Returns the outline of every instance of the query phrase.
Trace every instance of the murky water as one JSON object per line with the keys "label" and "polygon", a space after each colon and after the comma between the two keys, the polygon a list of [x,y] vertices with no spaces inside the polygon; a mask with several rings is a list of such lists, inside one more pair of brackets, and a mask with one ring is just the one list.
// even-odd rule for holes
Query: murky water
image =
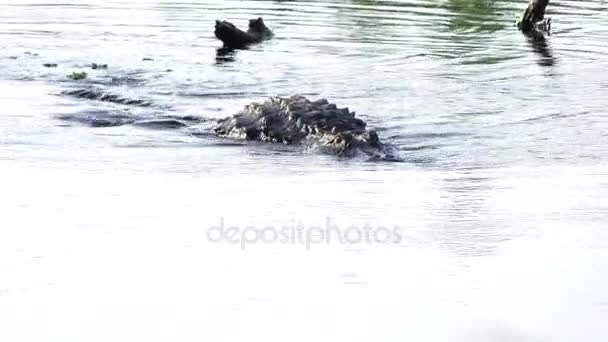
{"label": "murky water", "polygon": [[[515,30],[514,21],[526,4],[522,1],[453,0],[443,1],[113,1],[62,1],[0,0],[0,218],[0,340],[5,341],[539,341],[604,341],[608,339],[608,231],[608,74],[608,4],[603,1],[552,1],[547,9],[554,22],[551,36],[527,37]],[[211,136],[204,123],[181,129],[155,129],[137,126],[91,127],[91,120],[151,119],[177,115],[208,119],[229,115],[251,101],[292,93],[326,99],[352,109],[401,153],[403,164],[342,159],[283,146],[236,143]],[[276,34],[273,40],[227,56],[216,54],[220,44],[212,34],[215,19],[227,19],[240,26],[261,15]],[[115,104],[60,95],[67,90],[92,88],[124,98],[146,101],[150,106]],[[65,75],[82,69],[89,73],[86,80],[72,81]],[[89,69],[89,63],[108,64],[108,69]]]}

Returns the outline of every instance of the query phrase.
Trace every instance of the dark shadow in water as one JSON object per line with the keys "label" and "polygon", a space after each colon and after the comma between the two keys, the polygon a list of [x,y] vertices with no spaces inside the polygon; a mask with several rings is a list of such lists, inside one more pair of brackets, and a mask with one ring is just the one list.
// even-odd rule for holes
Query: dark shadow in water
{"label": "dark shadow in water", "polygon": [[216,49],[216,64],[222,64],[230,62],[234,62],[236,58],[236,50],[232,48],[223,47]]}
{"label": "dark shadow in water", "polygon": [[524,33],[527,37],[528,42],[531,46],[533,51],[539,56],[537,63],[541,66],[552,66],[556,63],[551,49],[543,32],[533,30],[530,32]]}

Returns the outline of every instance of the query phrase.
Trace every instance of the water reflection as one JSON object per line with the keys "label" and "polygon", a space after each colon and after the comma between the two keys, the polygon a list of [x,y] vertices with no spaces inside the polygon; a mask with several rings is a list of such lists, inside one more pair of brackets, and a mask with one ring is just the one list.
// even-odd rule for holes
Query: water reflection
{"label": "water reflection", "polygon": [[441,42],[429,45],[440,56],[446,58],[460,58],[464,64],[490,64],[499,63],[512,57],[503,55],[497,56],[492,52],[490,56],[486,52],[488,48],[492,46],[492,40],[496,37],[492,34],[505,28],[505,23],[500,18],[502,14],[495,2],[486,0],[448,0],[443,6],[443,12],[440,7],[437,14],[430,18],[437,23],[430,31],[434,31],[431,39],[436,40],[440,38]]}
{"label": "water reflection", "polygon": [[221,64],[229,62],[234,62],[236,58],[236,50],[231,48],[223,47],[216,49],[216,64]]}
{"label": "water reflection", "polygon": [[456,32],[461,31],[469,31],[489,33],[497,31],[503,28],[504,24],[499,21],[499,13],[495,2],[486,0],[448,0],[445,8],[452,13],[448,18],[448,30]]}
{"label": "water reflection", "polygon": [[527,40],[533,50],[539,57],[537,63],[541,66],[553,66],[555,63],[555,59],[552,51],[543,32],[531,31],[531,32],[523,33],[527,36]]}

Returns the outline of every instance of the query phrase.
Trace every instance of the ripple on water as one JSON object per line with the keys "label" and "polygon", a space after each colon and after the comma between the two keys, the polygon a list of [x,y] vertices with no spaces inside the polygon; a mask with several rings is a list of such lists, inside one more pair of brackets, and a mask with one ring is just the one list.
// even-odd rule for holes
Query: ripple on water
{"label": "ripple on water", "polygon": [[[69,335],[77,340],[117,340],[112,329],[99,329],[99,322],[140,324],[148,341],[167,333],[166,326],[196,340],[244,340],[252,336],[252,329],[233,329],[235,318],[271,341],[293,337],[316,342],[339,331],[342,340],[456,341],[463,326],[482,327],[472,339],[606,341],[606,221],[608,134],[607,91],[608,13],[605,1],[552,1],[547,12],[553,19],[552,35],[525,36],[513,25],[527,1],[460,0],[216,1],[90,0],[74,1],[0,0],[0,173],[2,228],[0,232],[0,272],[9,282],[0,286],[2,333],[36,341],[45,333],[28,328],[52,326],[51,334],[60,332],[62,322],[79,322]],[[369,163],[314,154],[293,146],[242,142],[217,138],[209,128],[210,120],[235,113],[248,103],[274,95],[313,94],[350,108],[403,154],[404,163]],[[308,252],[295,245],[260,244],[245,252],[230,244],[205,244],[203,230],[225,216],[231,224],[264,226],[284,223],[313,225],[330,216],[342,227],[366,224],[403,227],[404,243],[396,246],[320,245]],[[212,32],[215,19],[227,19],[242,27],[262,15],[277,37],[252,48],[223,54]],[[168,290],[177,295],[166,311],[135,304],[156,302]],[[59,95],[77,89],[96,89],[93,98]],[[65,75],[82,68],[89,78],[75,82]],[[63,308],[60,322],[47,315],[52,307]],[[90,62],[109,64],[108,70],[90,70]],[[58,63],[58,68],[44,68],[42,63]],[[44,256],[42,265],[31,256]]]}
{"label": "ripple on water", "polygon": [[[6,78],[32,81],[47,80],[69,88],[98,87],[100,95],[86,100],[106,101],[109,105],[146,103],[165,110],[211,118],[231,114],[248,102],[274,95],[306,94],[330,99],[350,107],[405,150],[436,152],[423,146],[466,146],[466,136],[442,136],[442,126],[458,125],[458,133],[469,134],[484,126],[495,127],[503,123],[534,124],[526,120],[554,119],[557,112],[565,120],[577,120],[570,112],[601,112],[604,81],[598,76],[607,64],[602,55],[606,52],[605,4],[595,2],[569,1],[551,4],[547,13],[554,18],[554,35],[529,38],[517,32],[513,23],[525,5],[504,0],[491,2],[481,0],[411,1],[307,1],[303,2],[235,1],[197,3],[182,1],[168,3],[121,1],[105,3],[90,1],[67,5],[27,2],[0,4],[0,35],[9,47],[5,52],[7,63],[0,69]],[[212,32],[214,19],[226,19],[245,27],[249,18],[263,16],[276,33],[275,39],[247,50],[232,52],[223,59],[216,53],[219,45]],[[109,64],[109,70],[91,70],[88,80],[75,84],[64,76],[73,68],[86,68],[92,61]],[[43,69],[42,62],[59,63],[57,69]],[[408,129],[417,125],[427,125],[422,134]],[[494,134],[472,134],[477,138]],[[573,105],[577,108],[556,111]]]}

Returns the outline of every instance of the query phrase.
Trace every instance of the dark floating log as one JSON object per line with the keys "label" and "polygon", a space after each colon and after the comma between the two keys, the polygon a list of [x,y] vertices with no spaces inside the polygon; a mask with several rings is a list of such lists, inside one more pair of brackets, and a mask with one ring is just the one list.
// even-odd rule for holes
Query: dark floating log
{"label": "dark floating log", "polygon": [[545,11],[548,4],[550,0],[530,0],[529,4],[519,21],[517,23],[518,28],[523,32],[530,32],[538,29],[546,31],[550,30],[551,21],[550,18],[545,20]]}
{"label": "dark floating log", "polygon": [[234,48],[238,49],[245,48],[250,45],[263,41],[272,37],[273,35],[272,31],[265,25],[263,20],[260,16],[260,18],[249,20],[249,27],[246,32],[238,28],[228,21],[216,21],[215,30],[214,32],[216,37],[221,40],[226,48]]}

